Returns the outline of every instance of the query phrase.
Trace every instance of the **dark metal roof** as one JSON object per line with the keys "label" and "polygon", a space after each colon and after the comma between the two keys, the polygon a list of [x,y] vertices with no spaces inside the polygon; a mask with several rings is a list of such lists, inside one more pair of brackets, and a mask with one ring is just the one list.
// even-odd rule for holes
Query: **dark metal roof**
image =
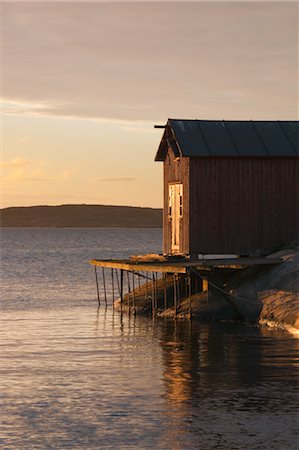
{"label": "dark metal roof", "polygon": [[221,156],[250,157],[293,157],[299,156],[299,121],[239,121],[183,120],[169,119],[166,126],[155,160],[158,161],[163,161],[166,155],[169,145],[175,148],[175,154],[178,150],[181,156],[194,157]]}

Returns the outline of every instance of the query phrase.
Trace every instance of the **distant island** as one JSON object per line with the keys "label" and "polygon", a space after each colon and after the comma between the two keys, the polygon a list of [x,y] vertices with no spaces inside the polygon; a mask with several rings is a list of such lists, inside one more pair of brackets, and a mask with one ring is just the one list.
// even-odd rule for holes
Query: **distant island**
{"label": "distant island", "polygon": [[39,206],[21,207],[12,207],[0,209],[0,227],[49,227],[53,228],[70,227],[106,227],[149,228],[158,228],[162,227],[162,209],[152,208],[121,206],[97,205],[82,205]]}

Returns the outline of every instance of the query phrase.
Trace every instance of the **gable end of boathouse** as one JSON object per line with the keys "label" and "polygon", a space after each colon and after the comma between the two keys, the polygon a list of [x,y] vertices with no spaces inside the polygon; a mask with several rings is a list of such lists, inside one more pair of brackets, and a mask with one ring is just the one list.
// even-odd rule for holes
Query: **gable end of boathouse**
{"label": "gable end of boathouse", "polygon": [[200,254],[230,254],[245,255],[262,254],[299,239],[299,121],[240,121],[184,120],[168,119],[155,159],[163,162],[164,170],[163,253],[168,255],[179,254],[194,257]]}

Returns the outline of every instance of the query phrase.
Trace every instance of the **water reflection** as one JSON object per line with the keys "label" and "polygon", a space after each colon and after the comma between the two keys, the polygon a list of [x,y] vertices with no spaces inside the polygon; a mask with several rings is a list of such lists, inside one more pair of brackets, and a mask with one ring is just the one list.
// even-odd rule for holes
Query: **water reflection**
{"label": "water reflection", "polygon": [[289,384],[297,382],[297,376],[299,340],[291,337],[282,332],[241,325],[200,324],[192,322],[168,321],[160,325],[160,343],[162,350],[164,366],[164,374],[169,400],[177,403],[186,400],[194,396],[194,392],[200,388],[201,392],[207,392],[227,389],[250,388],[264,381],[273,382],[280,380],[282,376],[287,376]]}
{"label": "water reflection", "polygon": [[[160,326],[160,343],[162,351],[164,368],[165,400],[169,406],[168,414],[173,424],[169,438],[174,444],[174,448],[181,448],[185,440],[193,442],[195,436],[202,442],[203,448],[217,444],[218,448],[296,448],[297,443],[296,430],[297,423],[296,408],[298,373],[298,339],[290,338],[283,333],[265,329],[235,325],[201,325],[196,323],[176,322],[166,322]],[[288,420],[289,441],[286,445],[284,424]]]}
{"label": "water reflection", "polygon": [[296,405],[298,341],[284,333],[236,325],[204,325],[193,322],[153,321],[140,317],[122,316],[111,309],[86,307],[73,309],[41,311],[4,312],[1,317],[0,336],[1,347],[0,370],[0,385],[2,394],[0,446],[11,449],[42,448],[90,448],[159,448],[163,449],[216,448],[257,448],[296,449]]}

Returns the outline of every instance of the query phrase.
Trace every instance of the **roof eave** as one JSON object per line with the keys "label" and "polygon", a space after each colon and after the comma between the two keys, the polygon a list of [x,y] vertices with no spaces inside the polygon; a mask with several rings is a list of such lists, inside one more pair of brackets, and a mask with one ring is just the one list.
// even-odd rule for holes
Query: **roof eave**
{"label": "roof eave", "polygon": [[164,132],[162,136],[160,144],[154,160],[157,161],[164,161],[168,152],[169,148],[171,148],[176,158],[177,157],[183,156],[182,151],[176,138],[174,131],[171,126],[171,119],[168,119],[167,123],[165,126]]}

